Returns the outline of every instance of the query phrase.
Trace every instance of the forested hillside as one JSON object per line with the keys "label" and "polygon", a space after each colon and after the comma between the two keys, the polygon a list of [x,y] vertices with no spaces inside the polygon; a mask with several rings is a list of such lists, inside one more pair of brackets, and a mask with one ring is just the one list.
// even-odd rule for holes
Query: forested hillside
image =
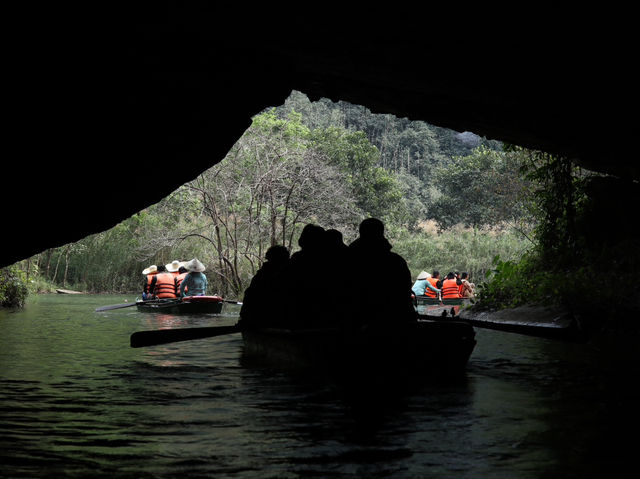
{"label": "forested hillside", "polygon": [[142,278],[141,271],[151,264],[161,264],[198,257],[206,266],[212,292],[240,298],[270,245],[278,243],[295,250],[302,226],[310,222],[341,231],[347,243],[355,238],[358,223],[367,216],[383,219],[395,251],[405,256],[413,273],[431,269],[468,271],[480,280],[498,255],[504,259],[518,258],[530,245],[527,236],[534,224],[525,197],[529,183],[519,175],[523,155],[504,152],[501,143],[487,140],[468,132],[455,132],[420,122],[372,113],[360,106],[326,101],[311,102],[303,95],[294,91],[285,104],[256,115],[252,125],[229,152],[225,159],[159,203],[143,211],[109,231],[83,239],[77,243],[42,253],[18,266],[31,278],[88,291],[139,291]]}
{"label": "forested hillside", "polygon": [[302,93],[293,92],[284,104],[276,109],[280,117],[286,117],[289,112],[294,111],[301,113],[303,123],[311,129],[321,129],[329,127],[337,127],[352,131],[362,131],[371,144],[378,149],[380,156],[380,166],[395,173],[405,171],[423,180],[428,179],[431,168],[444,165],[456,156],[467,156],[477,147],[482,146],[501,151],[503,146],[500,142],[487,140],[470,132],[459,132],[431,125],[421,121],[412,121],[387,114],[374,114],[365,107],[342,102],[335,103],[325,98],[313,103]]}

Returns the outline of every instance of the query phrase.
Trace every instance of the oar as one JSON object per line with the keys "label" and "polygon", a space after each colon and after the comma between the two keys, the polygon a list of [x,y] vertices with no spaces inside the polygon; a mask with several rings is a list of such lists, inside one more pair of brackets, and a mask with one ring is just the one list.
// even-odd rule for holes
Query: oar
{"label": "oar", "polygon": [[237,325],[231,326],[208,327],[188,328],[182,328],[142,331],[134,332],[130,338],[130,345],[134,348],[164,344],[174,342],[201,339],[240,332],[243,330]]}
{"label": "oar", "polygon": [[[138,305],[136,300],[134,302],[100,307],[95,310],[97,312],[125,308]],[[142,303],[149,302],[158,301],[163,304],[167,303],[176,302],[178,303],[182,301],[179,297],[175,299],[153,300],[142,301]],[[241,304],[243,303],[238,303]]]}
{"label": "oar", "polygon": [[[463,315],[461,316],[451,316],[452,320],[462,321],[470,324],[475,327],[519,334],[550,339],[556,339],[571,342],[583,342],[587,340],[586,333],[580,327],[579,323],[574,319],[564,321],[560,324],[554,324],[534,323],[522,321],[484,320],[474,318]],[[447,317],[418,314],[418,319],[437,320],[447,321]]]}
{"label": "oar", "polygon": [[111,305],[100,307],[95,309],[96,312],[111,310],[136,306],[136,302],[131,302],[133,303],[125,303],[121,304]]}
{"label": "oar", "polygon": [[241,302],[230,300],[223,300],[223,302],[230,303],[230,304],[243,305],[243,303]]}

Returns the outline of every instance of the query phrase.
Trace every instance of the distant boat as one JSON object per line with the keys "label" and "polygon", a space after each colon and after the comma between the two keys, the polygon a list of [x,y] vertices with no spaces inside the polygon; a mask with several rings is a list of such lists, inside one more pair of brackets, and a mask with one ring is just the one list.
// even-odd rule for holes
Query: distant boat
{"label": "distant boat", "polygon": [[221,312],[224,300],[219,296],[214,295],[212,296],[190,296],[182,298],[170,299],[136,300],[136,304],[138,311],[149,312],[157,312],[175,314],[217,314]]}
{"label": "distant boat", "polygon": [[56,292],[59,294],[87,294],[83,292],[82,292],[64,289],[56,289]]}

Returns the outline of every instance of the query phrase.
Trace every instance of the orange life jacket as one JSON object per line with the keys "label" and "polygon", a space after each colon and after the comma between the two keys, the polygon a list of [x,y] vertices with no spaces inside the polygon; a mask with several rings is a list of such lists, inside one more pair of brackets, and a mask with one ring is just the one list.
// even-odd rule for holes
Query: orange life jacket
{"label": "orange life jacket", "polygon": [[456,279],[445,279],[443,282],[442,291],[442,295],[443,299],[446,298],[460,298],[459,292],[459,288]]}
{"label": "orange life jacket", "polygon": [[[436,298],[437,294],[436,292],[428,288],[425,288],[425,295],[428,297],[432,298]],[[436,284],[438,280],[432,277],[428,278],[427,279],[431,285],[435,288],[437,288]]]}
{"label": "orange life jacket", "polygon": [[149,274],[146,276],[146,280],[143,291],[148,294],[150,291],[150,287],[153,279],[156,275],[155,271],[154,273]]}
{"label": "orange life jacket", "polygon": [[152,292],[156,297],[161,298],[177,298],[176,292],[175,279],[174,275],[170,273],[165,272],[163,273],[158,273],[155,277],[155,285]]}
{"label": "orange life jacket", "polygon": [[176,290],[176,292],[179,292],[180,288],[180,286],[182,282],[188,273],[188,272],[178,274],[175,278]]}

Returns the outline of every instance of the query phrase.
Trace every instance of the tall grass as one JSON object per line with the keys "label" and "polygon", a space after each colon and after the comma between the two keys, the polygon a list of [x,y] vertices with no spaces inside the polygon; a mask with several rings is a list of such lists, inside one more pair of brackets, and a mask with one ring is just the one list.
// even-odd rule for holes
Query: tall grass
{"label": "tall grass", "polygon": [[396,231],[391,233],[391,241],[393,245],[393,251],[404,257],[414,278],[422,271],[430,272],[437,270],[444,274],[452,271],[469,272],[476,283],[482,281],[487,277],[487,272],[493,268],[493,260],[497,255],[504,260],[517,260],[531,247],[531,243],[522,234],[510,229],[474,229],[457,226],[440,232],[429,229],[424,229],[419,232]]}

